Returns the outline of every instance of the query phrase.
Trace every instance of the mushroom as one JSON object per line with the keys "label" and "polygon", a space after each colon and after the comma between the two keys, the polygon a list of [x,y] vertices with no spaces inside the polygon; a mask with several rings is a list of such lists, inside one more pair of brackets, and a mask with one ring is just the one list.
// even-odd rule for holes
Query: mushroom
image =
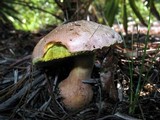
{"label": "mushroom", "polygon": [[104,47],[108,47],[116,43],[121,43],[122,41],[120,35],[110,28],[110,27],[93,22],[89,21],[81,20],[79,21],[71,22],[57,27],[38,42],[38,43],[35,47],[33,52],[32,59],[33,64],[40,64],[46,62],[63,59],[72,56],[74,57],[74,63],[73,61],[74,66],[70,72],[67,78],[66,78],[59,83],[58,88],[59,88],[61,97],[63,98],[62,101],[66,109],[71,110],[76,110],[82,108],[86,105],[87,105],[91,102],[93,97],[93,94],[92,85],[83,83],[83,80],[87,80],[91,79],[91,75],[94,63],[95,55],[95,51]]}

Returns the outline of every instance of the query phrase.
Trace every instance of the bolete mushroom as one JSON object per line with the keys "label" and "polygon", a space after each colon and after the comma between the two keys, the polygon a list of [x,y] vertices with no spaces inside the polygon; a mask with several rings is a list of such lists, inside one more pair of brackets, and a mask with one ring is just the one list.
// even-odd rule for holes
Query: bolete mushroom
{"label": "bolete mushroom", "polygon": [[93,93],[92,86],[88,84],[84,84],[82,80],[90,79],[94,63],[95,54],[94,50],[95,51],[104,47],[108,47],[116,43],[121,43],[122,41],[120,35],[110,28],[110,27],[93,22],[89,21],[82,20],[78,21],[72,22],[59,26],[52,31],[38,42],[34,49],[32,57],[33,64],[35,64],[62,59],[66,57],[74,56],[74,63],[70,63],[75,65],[74,66],[70,72],[67,78],[61,81],[58,86],[60,91],[60,95],[63,97],[62,101],[66,108],[67,109],[72,110],[76,110],[81,108],[90,103],[93,97]]}

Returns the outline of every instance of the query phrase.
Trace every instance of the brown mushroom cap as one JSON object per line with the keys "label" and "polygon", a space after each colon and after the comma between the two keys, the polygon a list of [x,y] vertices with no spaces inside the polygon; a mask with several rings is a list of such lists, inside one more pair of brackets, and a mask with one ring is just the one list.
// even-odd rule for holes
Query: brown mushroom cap
{"label": "brown mushroom cap", "polygon": [[115,43],[121,43],[122,41],[121,36],[113,30],[110,27],[93,22],[89,21],[81,20],[79,21],[71,22],[60,26],[56,28],[53,30],[38,42],[38,43],[35,47],[33,53],[33,61],[43,58],[43,57],[47,51],[48,50],[44,48],[46,48],[48,44],[53,43],[53,44],[57,43],[63,45],[67,48],[69,52],[74,53],[84,51],[91,51],[96,49],[100,49],[104,47],[107,47],[114,44]]}

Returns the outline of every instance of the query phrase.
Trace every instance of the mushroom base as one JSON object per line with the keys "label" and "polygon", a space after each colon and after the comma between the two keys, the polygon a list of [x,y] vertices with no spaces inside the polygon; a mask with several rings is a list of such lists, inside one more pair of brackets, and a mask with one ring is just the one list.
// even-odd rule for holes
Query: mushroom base
{"label": "mushroom base", "polygon": [[88,84],[84,84],[83,81],[84,80],[89,80],[91,76],[92,71],[94,63],[94,55],[92,54],[88,54],[86,55],[82,55],[75,57],[74,63],[74,67],[71,71],[68,77],[64,80],[60,82],[59,86],[60,94],[62,98],[62,102],[64,105],[66,109],[71,110],[76,110],[82,108],[86,105],[90,103],[91,102],[93,97],[93,93],[92,86]]}

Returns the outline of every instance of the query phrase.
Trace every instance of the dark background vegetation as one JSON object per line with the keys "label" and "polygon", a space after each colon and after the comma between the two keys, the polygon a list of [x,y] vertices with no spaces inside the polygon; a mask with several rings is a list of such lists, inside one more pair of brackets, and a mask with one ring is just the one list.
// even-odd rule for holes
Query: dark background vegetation
{"label": "dark background vegetation", "polygon": [[58,24],[63,22],[83,19],[87,19],[89,16],[90,20],[92,20],[100,23],[107,24],[111,26],[115,23],[122,23],[125,29],[126,29],[127,25],[127,22],[132,21],[136,21],[134,22],[142,24],[146,26],[147,26],[147,22],[149,18],[149,12],[151,12],[151,21],[160,20],[159,9],[160,5],[158,0],[103,0],[11,0],[13,1],[7,0],[1,0],[0,3],[1,10],[0,13],[0,23],[2,26],[6,24],[14,26],[15,29],[23,30],[28,31],[35,31],[41,29],[43,29],[48,25]]}

